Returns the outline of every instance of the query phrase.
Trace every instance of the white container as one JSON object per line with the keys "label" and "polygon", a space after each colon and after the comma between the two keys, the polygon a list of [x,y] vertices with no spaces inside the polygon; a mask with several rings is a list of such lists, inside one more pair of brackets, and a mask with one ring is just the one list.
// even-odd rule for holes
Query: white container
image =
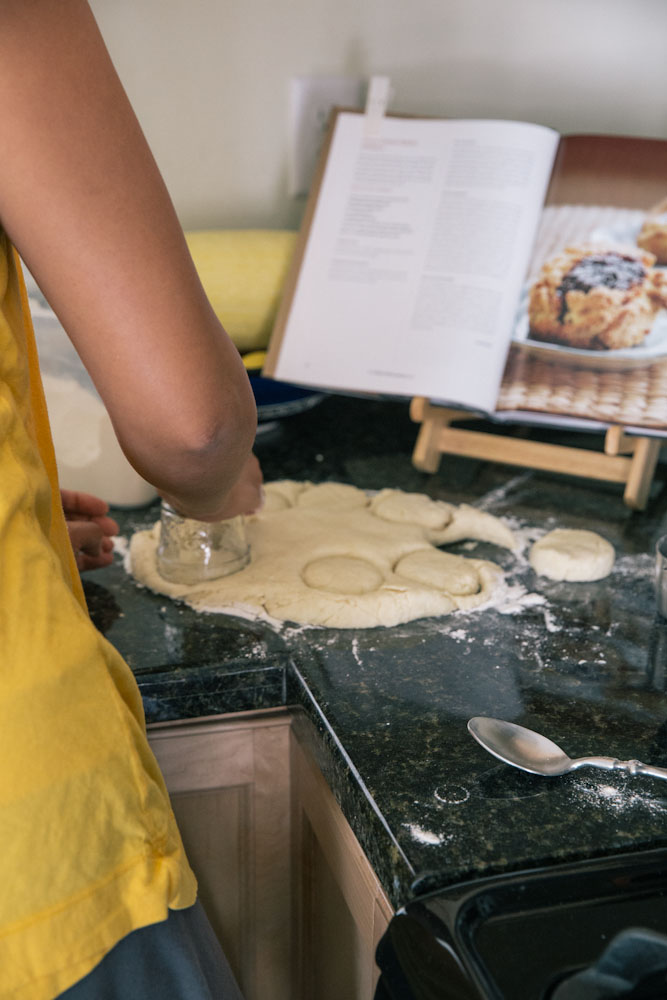
{"label": "white container", "polygon": [[60,485],[65,488],[94,494],[114,506],[129,508],[145,506],[156,498],[157,491],[135,471],[122,452],[106,409],[75,349],[54,313],[31,298],[31,308],[43,382],[57,462]]}

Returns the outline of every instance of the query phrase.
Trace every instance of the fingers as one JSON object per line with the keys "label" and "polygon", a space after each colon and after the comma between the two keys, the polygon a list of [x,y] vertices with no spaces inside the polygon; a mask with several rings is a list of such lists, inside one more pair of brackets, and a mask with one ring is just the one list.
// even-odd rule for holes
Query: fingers
{"label": "fingers", "polygon": [[111,536],[119,534],[119,526],[115,520],[108,515],[109,506],[107,502],[93,495],[84,492],[60,489],[61,500],[65,517],[68,522],[92,522],[98,525],[103,535]]}
{"label": "fingers", "polygon": [[108,516],[104,516],[102,517],[96,517],[91,519],[92,522],[97,524],[101,529],[104,535],[109,536],[114,536],[119,534],[119,525],[114,519]]}
{"label": "fingers", "polygon": [[106,515],[109,509],[108,503],[100,498],[88,493],[60,488],[62,506],[67,518],[76,519],[98,517]]}
{"label": "fingers", "polygon": [[110,565],[113,560],[113,541],[94,520],[68,521],[68,531],[78,569],[84,571]]}

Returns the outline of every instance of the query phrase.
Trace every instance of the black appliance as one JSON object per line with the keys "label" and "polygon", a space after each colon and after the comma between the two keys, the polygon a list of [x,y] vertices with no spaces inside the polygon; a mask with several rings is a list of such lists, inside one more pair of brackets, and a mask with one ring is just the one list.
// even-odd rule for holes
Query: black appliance
{"label": "black appliance", "polygon": [[381,972],[374,1000],[612,1000],[667,1000],[667,849],[623,853],[609,857],[550,866],[459,883],[417,897],[396,913],[378,946],[376,958]]}

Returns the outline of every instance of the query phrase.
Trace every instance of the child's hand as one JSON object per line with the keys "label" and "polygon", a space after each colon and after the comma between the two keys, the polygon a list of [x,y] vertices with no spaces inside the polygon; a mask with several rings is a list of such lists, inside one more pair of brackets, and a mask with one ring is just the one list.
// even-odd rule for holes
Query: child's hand
{"label": "child's hand", "polygon": [[73,548],[77,566],[81,572],[110,565],[113,560],[113,536],[118,534],[119,527],[115,520],[108,516],[109,505],[98,497],[82,492],[61,489],[61,499],[71,543]]}

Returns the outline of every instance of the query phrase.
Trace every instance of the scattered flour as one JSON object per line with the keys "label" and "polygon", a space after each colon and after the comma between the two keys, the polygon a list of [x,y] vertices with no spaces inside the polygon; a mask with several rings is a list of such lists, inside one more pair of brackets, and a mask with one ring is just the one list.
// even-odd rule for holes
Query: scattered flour
{"label": "scattered flour", "polygon": [[363,663],[359,650],[359,642],[356,637],[352,640],[351,647],[352,655],[359,666],[362,667]]}
{"label": "scattered flour", "polygon": [[619,557],[616,561],[614,568],[614,574],[622,576],[636,578],[640,576],[645,576],[652,579],[655,572],[655,560],[652,554],[646,553],[639,553],[634,555],[627,555]]}
{"label": "scattered flour", "polygon": [[665,795],[661,796],[655,790],[656,782],[651,782],[645,778],[639,777],[634,779],[629,778],[623,786],[601,784],[590,778],[584,778],[573,786],[573,795],[584,805],[594,805],[616,814],[641,810],[655,816],[667,816],[667,784],[665,788]]}
{"label": "scattered flour", "polygon": [[546,598],[542,595],[530,592],[520,583],[510,583],[506,581],[495,590],[493,606],[500,614],[520,614],[524,609],[546,604]]}
{"label": "scattered flour", "polygon": [[470,797],[470,793],[468,789],[462,786],[457,786],[447,787],[441,788],[437,788],[434,792],[434,796],[439,802],[450,805],[453,804],[457,805],[466,802]]}
{"label": "scattered flour", "polygon": [[499,487],[486,493],[482,499],[475,504],[476,508],[482,510],[487,510],[493,506],[498,502],[504,500],[515,488],[523,485],[532,475],[531,471],[518,474]]}
{"label": "scattered flour", "polygon": [[119,535],[118,536],[114,536],[112,540],[114,553],[120,555],[123,561],[124,568],[129,571],[128,563],[129,553],[129,541],[127,537]]}
{"label": "scattered flour", "polygon": [[447,838],[444,835],[426,831],[416,824],[403,824],[409,831],[413,839],[421,843],[425,844],[438,846],[443,844]]}

